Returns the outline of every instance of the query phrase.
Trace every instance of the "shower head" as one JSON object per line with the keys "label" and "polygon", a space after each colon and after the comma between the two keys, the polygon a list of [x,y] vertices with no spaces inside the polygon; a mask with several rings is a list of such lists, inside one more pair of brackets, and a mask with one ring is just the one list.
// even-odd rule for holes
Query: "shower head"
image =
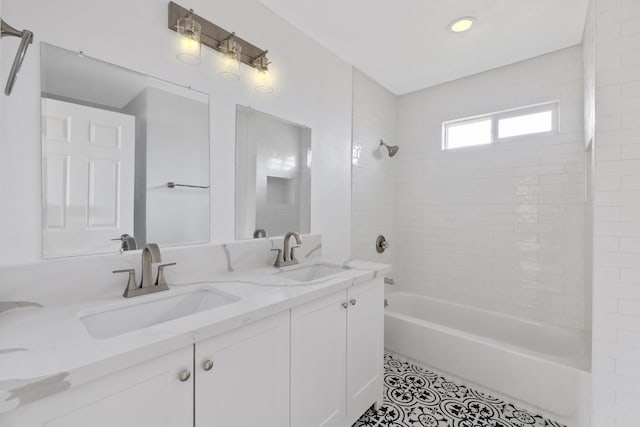
{"label": "shower head", "polygon": [[394,157],[397,153],[399,150],[399,146],[395,145],[396,146],[390,146],[387,144],[382,140],[380,140],[380,146],[383,146],[387,148],[389,157]]}
{"label": "shower head", "polygon": [[14,84],[23,61],[29,44],[33,43],[33,33],[27,30],[19,31],[12,27],[3,20],[0,21],[0,31],[1,37],[12,36],[21,38],[17,53],[13,62],[5,89],[5,95],[10,95],[12,91]]}

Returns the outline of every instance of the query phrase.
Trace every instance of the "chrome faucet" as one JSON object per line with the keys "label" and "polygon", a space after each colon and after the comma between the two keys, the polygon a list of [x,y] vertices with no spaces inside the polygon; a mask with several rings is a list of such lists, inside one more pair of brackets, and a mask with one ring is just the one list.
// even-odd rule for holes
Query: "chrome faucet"
{"label": "chrome faucet", "polygon": [[155,281],[153,281],[152,264],[161,262],[161,257],[160,250],[157,244],[148,243],[142,251],[142,275],[140,284],[136,285],[135,273],[135,269],[114,270],[113,273],[129,273],[128,282],[123,295],[125,298],[148,294],[169,289],[164,276],[164,268],[175,265],[175,263],[162,264],[158,266],[158,272]]}
{"label": "chrome faucet", "polygon": [[142,272],[140,288],[148,288],[153,286],[152,277],[152,263],[157,263],[161,262],[161,257],[160,250],[157,244],[147,244],[142,251]]}
{"label": "chrome faucet", "polygon": [[[296,257],[295,259],[294,249],[299,247],[302,243],[300,235],[296,232],[287,232],[284,237],[284,245],[283,250],[279,249],[272,249],[272,251],[278,251],[277,257],[274,266],[277,267],[281,267],[298,264]],[[290,247],[289,243],[291,237],[294,237],[296,241],[296,246]]]}

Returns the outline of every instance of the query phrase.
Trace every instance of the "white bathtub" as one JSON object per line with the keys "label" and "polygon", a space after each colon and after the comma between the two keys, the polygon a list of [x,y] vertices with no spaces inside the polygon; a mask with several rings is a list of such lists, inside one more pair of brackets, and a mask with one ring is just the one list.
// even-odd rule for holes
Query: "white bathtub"
{"label": "white bathtub", "polygon": [[583,427],[588,425],[589,375],[586,371],[587,365],[585,338],[580,332],[541,324],[490,311],[407,293],[387,294],[388,307],[385,312],[385,347],[391,351],[533,406],[571,426]]}

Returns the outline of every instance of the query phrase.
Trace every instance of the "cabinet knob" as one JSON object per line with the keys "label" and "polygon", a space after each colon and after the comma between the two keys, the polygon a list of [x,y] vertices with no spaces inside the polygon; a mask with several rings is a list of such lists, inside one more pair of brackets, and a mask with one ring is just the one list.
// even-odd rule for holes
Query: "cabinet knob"
{"label": "cabinet knob", "polygon": [[189,380],[191,376],[191,373],[187,368],[179,373],[178,377],[181,382],[185,382]]}
{"label": "cabinet knob", "polygon": [[355,306],[357,301],[355,300],[357,299],[352,299],[349,301],[352,306]]}
{"label": "cabinet knob", "polygon": [[207,360],[202,363],[202,367],[204,371],[210,371],[213,367],[214,364],[213,361],[209,360]]}
{"label": "cabinet knob", "polygon": [[341,304],[343,308],[347,309],[348,305],[348,304],[346,301]]}

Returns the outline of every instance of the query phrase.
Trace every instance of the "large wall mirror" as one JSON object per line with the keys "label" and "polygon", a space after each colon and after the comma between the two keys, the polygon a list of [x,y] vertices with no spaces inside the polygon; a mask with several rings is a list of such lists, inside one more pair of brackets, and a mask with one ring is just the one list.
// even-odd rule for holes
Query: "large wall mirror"
{"label": "large wall mirror", "polygon": [[237,106],[236,139],[236,239],[244,239],[279,236],[289,231],[304,233],[310,233],[310,196],[311,174],[311,129],[307,127],[243,106]]}
{"label": "large wall mirror", "polygon": [[43,216],[43,254],[44,258],[113,252],[141,248],[147,241],[170,246],[209,242],[209,204],[209,96],[205,94],[51,45],[41,44],[41,65]]}

